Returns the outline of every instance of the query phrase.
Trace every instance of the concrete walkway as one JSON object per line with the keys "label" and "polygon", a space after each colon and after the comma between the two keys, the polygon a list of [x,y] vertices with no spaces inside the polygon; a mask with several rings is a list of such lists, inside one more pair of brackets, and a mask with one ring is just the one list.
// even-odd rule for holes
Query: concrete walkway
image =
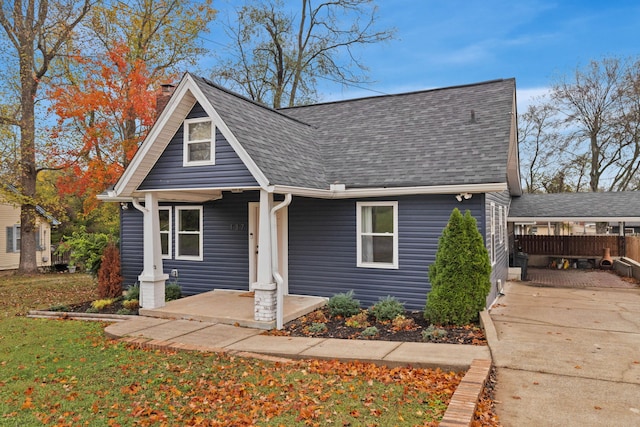
{"label": "concrete walkway", "polygon": [[517,426],[640,426],[640,288],[628,289],[627,284],[617,286],[610,281],[621,280],[608,273],[594,272],[607,282],[609,287],[586,288],[580,278],[591,280],[591,276],[571,276],[568,283],[572,288],[543,287],[511,282],[505,285],[504,294],[490,312],[496,334],[488,337],[494,364],[497,368],[496,410],[504,427]]}
{"label": "concrete walkway", "polygon": [[474,359],[491,360],[490,352],[488,346],[479,346],[367,340],[352,340],[262,335],[261,330],[216,323],[179,319],[164,319],[139,316],[132,319],[107,326],[104,331],[108,337],[117,339],[126,338],[132,341],[160,347],[178,347],[186,349],[206,351],[221,351],[229,353],[250,353],[295,359],[315,358],[332,360],[372,362],[392,366],[410,366],[459,371],[468,369]]}

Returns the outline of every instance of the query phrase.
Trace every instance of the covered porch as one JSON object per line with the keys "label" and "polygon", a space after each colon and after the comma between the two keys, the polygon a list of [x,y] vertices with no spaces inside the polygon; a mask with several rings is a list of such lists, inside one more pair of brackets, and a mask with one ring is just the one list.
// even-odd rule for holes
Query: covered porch
{"label": "covered porch", "polygon": [[[140,308],[139,315],[157,318],[190,320],[239,326],[267,330],[276,328],[276,320],[268,321],[255,320],[254,292],[223,290],[215,290],[208,292],[168,302],[163,307],[155,308]],[[327,298],[308,296],[284,295],[284,323],[304,315],[326,304]]]}

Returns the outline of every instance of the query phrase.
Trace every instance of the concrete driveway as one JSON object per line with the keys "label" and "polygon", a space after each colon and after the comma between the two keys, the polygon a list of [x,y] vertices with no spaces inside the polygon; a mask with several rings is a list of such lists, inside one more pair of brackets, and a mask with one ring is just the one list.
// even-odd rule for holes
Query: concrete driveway
{"label": "concrete driveway", "polygon": [[494,363],[497,368],[496,409],[503,426],[640,426],[640,288],[630,289],[624,287],[596,288],[573,287],[569,288],[531,286],[520,282],[509,282],[497,304],[491,309],[490,316],[496,329],[498,341],[490,343]]}

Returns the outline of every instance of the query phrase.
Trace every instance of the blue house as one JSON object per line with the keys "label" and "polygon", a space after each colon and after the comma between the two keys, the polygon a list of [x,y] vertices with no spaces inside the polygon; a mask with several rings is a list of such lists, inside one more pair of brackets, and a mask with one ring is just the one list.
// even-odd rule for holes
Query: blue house
{"label": "blue house", "polygon": [[188,295],[219,289],[254,291],[256,320],[274,321],[284,294],[328,296],[351,290],[366,307],[391,294],[409,309],[423,309],[429,288],[428,270],[435,258],[439,238],[453,209],[471,210],[485,239],[493,267],[490,305],[508,276],[508,242],[506,226],[511,197],[521,195],[518,153],[514,78],[446,88],[273,110],[191,74],[186,73],[119,182],[102,199],[121,203],[121,248],[122,270],[126,283],[140,282],[143,308],[164,306],[164,285],[170,274],[177,276],[184,293]]}

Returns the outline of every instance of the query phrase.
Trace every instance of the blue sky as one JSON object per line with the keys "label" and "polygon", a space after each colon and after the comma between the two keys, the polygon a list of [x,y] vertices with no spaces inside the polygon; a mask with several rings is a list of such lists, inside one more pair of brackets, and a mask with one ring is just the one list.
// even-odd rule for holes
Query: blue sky
{"label": "blue sky", "polygon": [[[557,76],[572,74],[576,67],[585,65],[591,60],[611,56],[629,57],[640,55],[640,1],[634,0],[533,1],[529,0],[377,0],[381,26],[397,28],[396,39],[384,44],[368,46],[359,51],[360,57],[370,70],[370,76],[376,82],[366,88],[385,93],[395,93],[478,82],[500,78],[516,77],[519,110],[522,114],[532,95],[543,93]],[[347,88],[328,82],[320,82],[320,89],[324,101],[376,95],[376,92],[353,87]],[[229,0],[214,1],[214,7],[223,9],[228,8]],[[287,4],[297,5],[299,0],[286,0]]]}

